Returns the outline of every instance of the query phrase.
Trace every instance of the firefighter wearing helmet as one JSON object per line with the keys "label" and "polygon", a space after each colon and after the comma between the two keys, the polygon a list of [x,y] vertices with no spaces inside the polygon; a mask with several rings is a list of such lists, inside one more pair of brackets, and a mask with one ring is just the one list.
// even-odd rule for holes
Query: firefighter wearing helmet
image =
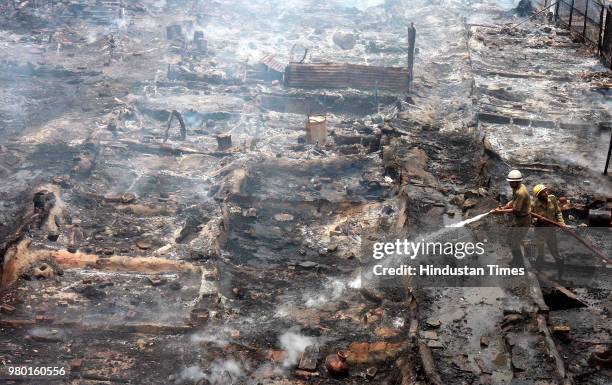
{"label": "firefighter wearing helmet", "polygon": [[[541,271],[544,261],[544,245],[546,245],[551,254],[554,258],[558,267],[558,279],[561,280],[564,270],[564,262],[559,253],[556,235],[555,225],[549,222],[534,217],[533,222],[535,229],[536,242],[538,255],[536,261],[536,268]],[[556,196],[550,194],[546,186],[542,184],[538,184],[533,189],[533,193],[534,199],[532,203],[532,212],[560,225],[565,225],[561,210]]]}
{"label": "firefighter wearing helmet", "polygon": [[506,178],[512,189],[513,199],[504,206],[497,209],[493,212],[500,213],[511,213],[513,217],[512,225],[508,234],[508,240],[512,254],[512,259],[511,266],[516,267],[523,265],[523,253],[521,247],[521,243],[527,234],[531,225],[531,199],[527,187],[522,183],[523,177],[519,170],[511,170]]}

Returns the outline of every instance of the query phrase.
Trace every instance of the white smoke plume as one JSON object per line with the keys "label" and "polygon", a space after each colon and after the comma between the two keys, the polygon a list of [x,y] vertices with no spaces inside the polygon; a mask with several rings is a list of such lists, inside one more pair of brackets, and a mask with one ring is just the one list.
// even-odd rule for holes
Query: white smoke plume
{"label": "white smoke plume", "polygon": [[204,372],[200,366],[194,365],[182,369],[177,378],[174,384],[193,383],[205,379],[212,385],[226,385],[238,383],[239,379],[244,377],[244,372],[239,362],[230,358],[229,360],[217,360],[212,363],[210,367],[209,373]]}
{"label": "white smoke plume", "polygon": [[285,350],[287,355],[283,363],[284,367],[289,367],[294,366],[297,362],[300,356],[304,351],[306,347],[316,344],[316,339],[312,337],[306,336],[293,331],[288,331],[280,336],[279,341],[283,350]]}
{"label": "white smoke plume", "polygon": [[177,379],[176,383],[179,384],[185,381],[191,381],[195,382],[200,380],[206,377],[206,375],[199,366],[195,365],[194,366],[190,366],[183,369],[180,373]]}

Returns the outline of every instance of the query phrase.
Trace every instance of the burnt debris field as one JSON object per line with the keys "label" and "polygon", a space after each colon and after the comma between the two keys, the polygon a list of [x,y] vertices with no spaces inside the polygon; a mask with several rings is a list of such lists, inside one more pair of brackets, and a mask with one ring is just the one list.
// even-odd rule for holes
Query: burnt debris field
{"label": "burnt debris field", "polygon": [[[612,238],[610,234],[612,183],[609,174],[612,120],[612,6],[607,1],[411,0],[0,0],[0,384],[140,385],[311,384],[461,385],[466,384],[606,385],[612,383]],[[391,273],[406,260],[437,274],[427,279]],[[423,247],[410,258],[399,255],[402,244]],[[465,264],[484,271],[489,277],[456,272]],[[519,184],[526,188],[524,215]]]}

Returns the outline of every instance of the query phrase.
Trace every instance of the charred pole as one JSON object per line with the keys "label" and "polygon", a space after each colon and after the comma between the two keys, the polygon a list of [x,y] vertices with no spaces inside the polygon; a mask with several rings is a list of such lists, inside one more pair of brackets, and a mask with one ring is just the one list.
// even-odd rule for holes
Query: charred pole
{"label": "charred pole", "polygon": [[604,169],[604,175],[608,175],[608,169],[612,152],[612,134],[611,132],[610,141],[606,161]]}
{"label": "charred pole", "polygon": [[410,90],[412,84],[413,76],[413,72],[414,54],[415,48],[416,30],[412,21],[408,29],[408,59],[407,57],[408,62],[409,78],[409,82],[408,89]]}

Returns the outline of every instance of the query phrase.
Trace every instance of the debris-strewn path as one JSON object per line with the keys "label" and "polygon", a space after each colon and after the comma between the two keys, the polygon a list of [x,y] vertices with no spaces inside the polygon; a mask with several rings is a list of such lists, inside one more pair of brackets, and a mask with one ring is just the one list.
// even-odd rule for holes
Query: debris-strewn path
{"label": "debris-strewn path", "polygon": [[[471,74],[473,107],[477,120],[476,133],[486,138],[487,159],[496,159],[483,167],[486,171],[500,173],[492,175],[494,188],[505,195],[503,173],[513,166],[525,170],[528,184],[546,183],[559,195],[591,194],[609,196],[611,191],[610,180],[600,175],[607,144],[606,122],[610,121],[609,96],[603,95],[584,79],[593,71],[606,71],[580,44],[573,43],[564,31],[539,20],[525,24],[518,30],[507,29],[517,21],[511,14],[496,7],[475,4],[470,8],[472,12],[460,8],[456,11],[466,17],[464,35],[454,31],[451,17],[447,29],[456,36],[468,36],[466,56],[472,69],[460,75]],[[510,383],[515,381],[564,383],[569,382],[586,383],[610,380],[609,373],[594,370],[587,362],[597,343],[606,341],[610,334],[610,322],[603,321],[605,333],[596,326],[589,334],[588,329],[601,323],[601,289],[578,289],[579,297],[595,305],[594,309],[551,310],[548,328],[555,331],[554,342],[547,336],[545,316],[550,309],[541,301],[539,288],[520,287],[515,289],[489,288],[445,288],[424,290],[420,307],[422,335],[433,348],[441,376],[449,383]],[[491,235],[491,230],[505,226],[499,219],[490,217],[476,225],[476,234]],[[450,60],[447,67],[432,66],[428,76],[443,80],[442,72],[461,67]],[[454,98],[444,98],[443,116],[452,116],[446,110]],[[588,255],[581,263],[601,266],[593,257]],[[497,253],[500,260],[507,258],[507,251],[503,246]],[[599,336],[588,343],[580,336],[586,334]],[[477,207],[474,212],[482,212],[491,206]],[[562,333],[570,329],[574,338]],[[568,263],[580,263],[568,256]],[[446,125],[460,126],[455,120]],[[562,299],[569,308],[571,301]],[[605,272],[601,279],[609,281]],[[445,33],[436,33],[438,40]]]}

